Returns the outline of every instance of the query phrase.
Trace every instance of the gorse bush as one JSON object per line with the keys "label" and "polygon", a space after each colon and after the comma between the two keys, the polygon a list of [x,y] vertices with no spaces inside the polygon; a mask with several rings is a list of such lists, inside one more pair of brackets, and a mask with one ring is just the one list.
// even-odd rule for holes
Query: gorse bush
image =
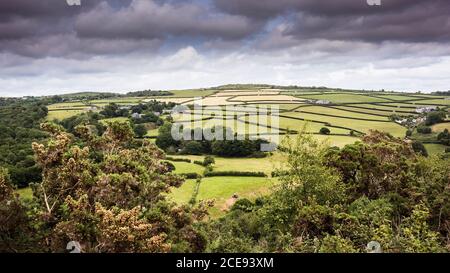
{"label": "gorse bush", "polygon": [[[15,229],[23,231],[19,234],[8,231],[0,233],[2,237],[0,249],[14,250],[4,242],[17,241],[24,241],[23,236],[31,243],[22,246],[21,251],[50,252],[64,252],[68,242],[74,240],[80,242],[83,252],[166,252],[170,251],[195,252],[201,251],[206,247],[203,235],[195,230],[193,223],[200,221],[206,214],[207,204],[202,203],[194,207],[178,206],[165,200],[172,187],[178,187],[185,181],[182,177],[171,173],[171,168],[163,161],[164,153],[148,141],[141,141],[135,146],[133,131],[129,123],[112,122],[102,136],[93,135],[89,126],[78,126],[76,129],[82,140],[83,147],[73,144],[73,136],[63,131],[61,127],[50,123],[43,124],[42,129],[48,132],[50,138],[47,144],[33,143],[33,149],[38,163],[42,170],[42,182],[36,186],[33,193],[36,200],[22,215],[22,210],[8,210],[16,216],[9,216],[1,227],[15,225]],[[1,171],[0,176],[0,191],[7,194],[0,194],[0,211],[11,204],[15,197],[8,192],[9,182]]]}
{"label": "gorse bush", "polygon": [[372,131],[359,142],[340,148],[332,148],[314,139],[312,135],[301,134],[294,141],[287,137],[280,148],[283,165],[273,174],[278,175],[279,185],[257,205],[245,200],[239,203],[224,217],[219,220],[210,222],[205,230],[211,240],[206,251],[289,252],[366,252],[366,245],[371,241],[380,242],[383,252],[436,252],[449,251],[450,217],[450,190],[448,186],[450,182],[450,165],[445,159],[438,157],[427,158],[415,153],[410,143],[376,131]]}

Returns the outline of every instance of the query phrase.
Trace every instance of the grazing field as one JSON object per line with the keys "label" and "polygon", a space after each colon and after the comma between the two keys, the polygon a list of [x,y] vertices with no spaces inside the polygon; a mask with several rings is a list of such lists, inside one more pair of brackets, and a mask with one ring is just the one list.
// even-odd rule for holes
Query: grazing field
{"label": "grazing field", "polygon": [[434,125],[432,127],[433,132],[441,132],[445,130],[446,129],[450,131],[450,122],[445,122],[447,123],[442,123]]}
{"label": "grazing field", "polygon": [[129,121],[129,119],[125,117],[116,117],[114,118],[109,118],[100,120],[100,122],[104,124],[105,125],[110,122],[124,122]]}
{"label": "grazing field", "polygon": [[63,110],[49,111],[48,115],[47,115],[46,119],[50,121],[57,120],[62,120],[85,112],[87,111],[80,109],[82,110]]}
{"label": "grazing field", "polygon": [[[210,215],[213,219],[219,217],[225,213],[230,208],[230,204],[229,200],[236,194],[239,198],[246,198],[253,200],[265,194],[278,183],[276,179],[253,177],[211,177],[209,178],[203,178],[200,184],[196,201],[207,200],[214,200],[214,207],[210,209]],[[169,195],[170,199],[180,204],[186,204],[190,201],[194,194],[196,186],[196,180],[191,180],[186,181],[180,188],[174,188]]]}
{"label": "grazing field", "polygon": [[450,99],[433,99],[431,100],[424,100],[418,101],[423,104],[439,105],[443,105],[450,106]]}
{"label": "grazing field", "polygon": [[334,126],[339,126],[351,128],[355,130],[360,132],[367,133],[371,130],[378,130],[390,133],[395,136],[401,137],[405,136],[406,128],[400,125],[393,122],[369,121],[350,119],[352,118],[331,117],[323,116],[319,114],[315,114],[303,113],[293,112],[295,113],[289,113],[283,114],[295,118],[303,118],[307,120],[316,121],[326,122]]}
{"label": "grazing field", "polygon": [[305,100],[303,99],[297,98],[293,96],[281,95],[274,96],[266,95],[260,95],[258,96],[239,96],[229,99],[229,101],[237,102],[262,101],[288,101],[301,102]]}
{"label": "grazing field", "polygon": [[[281,157],[278,153],[274,153],[273,155],[262,158],[234,158],[214,157],[215,163],[213,166],[214,171],[242,171],[263,172],[270,175],[273,170],[280,167],[280,161]],[[186,158],[191,160],[192,162],[196,160],[199,161],[203,161],[204,156],[187,155],[172,156],[172,157],[179,158]],[[172,162],[176,165],[175,163],[181,163],[179,162]]]}
{"label": "grazing field", "polygon": [[441,154],[445,152],[446,148],[448,148],[449,147],[444,145],[438,144],[426,144],[424,145],[427,150],[428,153],[433,155],[436,154]]}
{"label": "grazing field", "polygon": [[333,103],[345,103],[366,102],[383,102],[388,101],[387,99],[371,97],[371,96],[357,94],[343,93],[337,94],[329,93],[331,94],[311,95],[297,95],[297,97],[300,97],[305,99],[318,100],[327,100]]}
{"label": "grazing field", "polygon": [[185,98],[198,97],[202,97],[209,96],[218,91],[216,90],[209,90],[211,89],[206,90],[202,90],[198,89],[199,90],[171,90],[170,92],[174,94],[169,96],[163,96],[166,97],[174,97]]}
{"label": "grazing field", "polygon": [[378,120],[386,121],[389,120],[385,117],[381,117],[368,114],[356,113],[332,108],[328,107],[316,106],[306,106],[308,107],[303,107],[296,110],[296,111],[301,112],[310,112],[325,115],[347,118],[359,119]]}
{"label": "grazing field", "polygon": [[389,100],[400,101],[407,101],[411,100],[420,99],[420,97],[418,97],[410,95],[404,94],[406,95],[386,95],[380,94],[382,95],[376,95],[376,97],[378,97]]}
{"label": "grazing field", "polygon": [[171,102],[179,104],[182,104],[186,102],[191,101],[194,99],[192,98],[180,98],[175,97],[171,98],[159,98],[149,99],[145,99],[144,102],[148,102],[154,100],[161,102],[165,102],[167,103]]}
{"label": "grazing field", "polygon": [[219,97],[220,96],[230,97],[237,96],[262,96],[273,95],[277,95],[281,92],[275,91],[264,91],[260,90],[258,91],[236,91],[238,92],[232,91],[222,91],[215,94],[213,96]]}
{"label": "grazing field", "polygon": [[345,134],[347,135],[351,132],[348,129],[336,128],[329,126],[323,123],[314,122],[311,120],[306,119],[306,121],[299,120],[285,117],[280,117],[280,128],[298,131],[302,130],[306,125],[306,132],[311,133],[319,133],[319,132],[321,128],[326,127],[331,130],[331,134]]}
{"label": "grazing field", "polygon": [[196,164],[184,162],[171,162],[175,167],[175,173],[180,174],[193,173],[202,174],[204,170],[204,167]]}

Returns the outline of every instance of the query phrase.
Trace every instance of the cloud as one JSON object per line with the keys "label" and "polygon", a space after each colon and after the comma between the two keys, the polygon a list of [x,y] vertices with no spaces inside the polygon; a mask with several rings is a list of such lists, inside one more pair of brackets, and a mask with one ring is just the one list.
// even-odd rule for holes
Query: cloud
{"label": "cloud", "polygon": [[450,40],[450,16],[450,2],[445,0],[408,0],[382,1],[382,6],[369,6],[365,0],[351,0],[329,1],[305,0],[281,0],[277,1],[265,0],[215,0],[217,7],[223,11],[248,17],[254,20],[268,20],[281,16],[289,19],[290,28],[283,33],[288,36],[294,36],[299,39],[320,38],[332,40],[361,40],[375,42],[381,42],[389,40],[419,42],[436,40],[446,42]]}
{"label": "cloud", "polygon": [[382,7],[368,6],[365,0],[318,1],[314,0],[84,0],[81,6],[68,6],[64,0],[1,0],[0,6],[0,95],[29,94],[43,94],[84,90],[127,91],[136,89],[185,88],[232,83],[259,82],[273,84],[324,85],[350,88],[416,90],[448,89],[449,82],[443,71],[450,68],[450,16],[450,0],[382,0]]}
{"label": "cloud", "polygon": [[79,37],[98,37],[112,39],[120,38],[139,39],[150,39],[174,36],[203,37],[219,37],[227,40],[240,39],[252,34],[255,30],[257,25],[244,17],[236,15],[210,13],[205,7],[188,2],[189,3],[168,4],[170,3],[158,4],[154,1],[134,0],[129,6],[118,10],[113,9],[105,1],[94,9],[86,13],[81,14],[77,19],[75,28]]}

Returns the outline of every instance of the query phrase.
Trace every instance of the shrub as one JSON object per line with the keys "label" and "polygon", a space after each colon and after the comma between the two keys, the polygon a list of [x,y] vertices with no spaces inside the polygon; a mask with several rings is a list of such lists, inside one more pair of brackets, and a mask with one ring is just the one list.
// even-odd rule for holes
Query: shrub
{"label": "shrub", "polygon": [[264,177],[268,176],[264,173],[262,172],[248,172],[230,171],[210,171],[212,172],[207,172],[205,173],[205,177],[224,176],[233,176],[252,177]]}
{"label": "shrub", "polygon": [[170,157],[166,157],[166,160],[169,160],[175,162],[184,162],[191,163],[192,161],[190,159],[186,158],[178,158]]}
{"label": "shrub", "polygon": [[215,163],[215,161],[214,157],[210,156],[206,156],[204,159],[203,164],[203,166],[206,166],[211,165]]}
{"label": "shrub", "polygon": [[284,171],[272,171],[271,174],[272,177],[276,177],[283,176],[288,174],[288,172]]}
{"label": "shrub", "polygon": [[432,130],[431,127],[425,126],[421,126],[417,127],[417,132],[423,134],[431,134]]}
{"label": "shrub", "polygon": [[241,199],[237,200],[235,204],[231,207],[231,211],[240,210],[247,212],[251,212],[253,209],[254,205],[251,201],[246,198]]}
{"label": "shrub", "polygon": [[196,160],[192,162],[197,165],[204,166],[204,162],[202,161]]}
{"label": "shrub", "polygon": [[136,137],[140,138],[144,137],[147,133],[147,129],[144,124],[140,124],[136,125],[133,129],[134,133],[135,133]]}
{"label": "shrub", "polygon": [[169,172],[171,172],[175,170],[176,168],[171,162],[165,161],[162,163],[168,168]]}
{"label": "shrub", "polygon": [[199,155],[203,153],[203,147],[201,143],[196,141],[190,141],[186,143],[182,151],[183,153],[188,154],[195,155]]}
{"label": "shrub", "polygon": [[445,112],[441,111],[435,111],[428,113],[426,119],[426,125],[433,125],[442,122],[446,117],[446,116]]}
{"label": "shrub", "polygon": [[326,127],[322,127],[319,132],[321,133],[319,134],[328,135],[331,133],[330,129],[329,129]]}
{"label": "shrub", "polygon": [[187,179],[199,179],[197,178],[202,177],[197,173],[182,173],[184,174],[179,174],[182,176],[186,178]]}
{"label": "shrub", "polygon": [[412,147],[414,151],[418,154],[425,156],[428,156],[428,153],[425,147],[422,142],[418,141],[414,141],[412,144]]}

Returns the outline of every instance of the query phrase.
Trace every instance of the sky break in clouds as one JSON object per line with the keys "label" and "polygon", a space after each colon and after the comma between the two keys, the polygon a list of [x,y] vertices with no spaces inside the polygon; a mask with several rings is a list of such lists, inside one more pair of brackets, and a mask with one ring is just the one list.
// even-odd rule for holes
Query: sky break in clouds
{"label": "sky break in clouds", "polygon": [[382,6],[368,6],[365,0],[196,0],[82,0],[82,6],[68,6],[65,0],[1,0],[0,8],[0,96],[42,95],[84,91],[110,91],[123,92],[146,89],[178,89],[214,86],[231,83],[262,83],[286,85],[323,86],[372,90],[425,91],[450,90],[450,0],[382,0]]}

